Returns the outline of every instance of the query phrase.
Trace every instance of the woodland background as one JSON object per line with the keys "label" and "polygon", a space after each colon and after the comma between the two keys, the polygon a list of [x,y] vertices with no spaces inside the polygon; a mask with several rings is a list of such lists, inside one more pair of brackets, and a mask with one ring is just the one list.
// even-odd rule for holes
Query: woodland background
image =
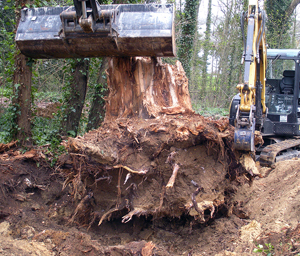
{"label": "woodland background", "polygon": [[[66,6],[74,4],[72,0],[16,0],[0,0],[0,139],[0,143],[6,143],[16,139],[23,142],[23,145],[46,145],[59,151],[61,140],[66,136],[76,137],[100,125],[105,115],[104,103],[107,92],[106,76],[107,58],[39,60],[28,59],[21,55],[16,47],[14,40],[15,33],[21,8],[28,7],[57,6]],[[240,13],[247,10],[248,1],[236,0],[181,0],[174,2],[176,9],[175,16],[176,28],[177,58],[163,58],[163,62],[175,64],[176,60],[180,60],[189,80],[189,89],[194,110],[203,115],[226,115],[232,98],[237,93],[236,85],[242,81],[244,67],[240,64],[243,50],[243,43],[240,22]],[[261,3],[268,14],[267,29],[267,42],[269,48],[299,48],[300,39],[297,15],[297,7],[300,0],[267,0]],[[100,4],[125,3],[141,3],[141,0],[102,0]],[[20,79],[26,79],[31,82],[31,86],[22,92]],[[23,64],[31,75],[27,77],[20,77],[20,68]],[[39,113],[46,107],[51,106],[56,111],[50,111],[50,115]],[[28,112],[24,113],[26,102],[29,102]],[[31,116],[25,120],[21,121],[23,116]]]}

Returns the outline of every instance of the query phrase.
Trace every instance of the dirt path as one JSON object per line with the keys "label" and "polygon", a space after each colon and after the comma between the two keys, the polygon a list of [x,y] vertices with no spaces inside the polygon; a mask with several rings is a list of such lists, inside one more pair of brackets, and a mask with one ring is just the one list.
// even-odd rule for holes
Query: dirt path
{"label": "dirt path", "polygon": [[231,148],[232,132],[227,119],[216,121],[197,116],[175,116],[144,120],[120,120],[115,123],[107,123],[103,127],[68,142],[69,154],[60,157],[57,167],[51,168],[45,160],[46,150],[34,149],[22,154],[12,145],[7,148],[1,145],[0,164],[0,255],[182,255],[261,255],[253,252],[256,244],[270,244],[275,247],[272,251],[273,255],[297,255],[300,248],[298,227],[300,178],[298,180],[299,160],[293,160],[277,163],[273,169],[260,169],[260,176],[253,177],[242,168]]}

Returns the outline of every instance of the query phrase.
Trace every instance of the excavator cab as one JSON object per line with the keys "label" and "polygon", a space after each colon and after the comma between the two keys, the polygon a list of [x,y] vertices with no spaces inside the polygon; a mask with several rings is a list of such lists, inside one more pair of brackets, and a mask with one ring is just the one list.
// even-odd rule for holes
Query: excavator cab
{"label": "excavator cab", "polygon": [[300,135],[300,108],[299,91],[300,71],[299,67],[300,57],[300,51],[296,49],[268,49],[267,54],[268,62],[266,86],[266,104],[268,109],[268,113],[263,125],[262,132],[265,136],[281,136],[288,137]]}
{"label": "excavator cab", "polygon": [[21,18],[17,30],[15,40],[18,47],[23,54],[29,57],[36,58],[73,58],[90,57],[113,56],[143,56],[172,57],[176,55],[175,44],[174,17],[174,8],[173,4],[131,4],[109,5],[101,5],[95,0],[74,0],[74,6],[66,7],[53,7],[33,8],[29,9],[25,8],[21,10]]}

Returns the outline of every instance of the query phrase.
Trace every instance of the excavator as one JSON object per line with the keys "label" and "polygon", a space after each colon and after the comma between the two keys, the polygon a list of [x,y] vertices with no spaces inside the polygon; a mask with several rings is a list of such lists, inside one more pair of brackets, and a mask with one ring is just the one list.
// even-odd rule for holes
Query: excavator
{"label": "excavator", "polygon": [[[248,11],[241,14],[241,21],[242,33],[244,44],[244,49],[242,57],[242,64],[244,64],[244,72],[243,83],[236,85],[239,93],[233,97],[230,107],[229,120],[230,124],[235,126],[234,139],[234,149],[253,153],[254,151],[262,166],[270,166],[276,162],[300,156],[299,146],[300,142],[300,97],[299,93],[300,71],[299,65],[300,59],[300,50],[294,49],[267,49],[265,34],[267,16],[262,7],[260,7],[257,0],[249,0]],[[256,148],[254,144],[255,131],[259,131],[263,137],[264,143]],[[247,39],[245,40],[244,26],[247,21]]]}
{"label": "excavator", "polygon": [[175,56],[174,8],[173,4],[122,4],[100,5],[97,0],[74,0],[74,5],[67,7],[22,8],[21,12],[21,17],[17,30],[15,40],[18,47],[23,54],[29,57],[39,59],[64,58],[77,58],[111,56],[136,56],[169,57]]}

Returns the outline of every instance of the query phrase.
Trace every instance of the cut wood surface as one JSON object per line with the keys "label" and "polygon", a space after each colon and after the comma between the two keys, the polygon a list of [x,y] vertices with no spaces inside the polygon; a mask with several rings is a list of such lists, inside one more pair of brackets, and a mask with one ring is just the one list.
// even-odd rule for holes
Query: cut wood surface
{"label": "cut wood surface", "polygon": [[107,98],[106,111],[106,119],[110,119],[120,117],[131,117],[136,116],[142,118],[156,117],[163,113],[174,114],[193,113],[188,87],[188,80],[182,67],[181,63],[177,61],[175,66],[167,64],[162,64],[157,58],[136,57],[134,58],[111,58],[109,62],[109,67],[107,71],[109,94]]}

